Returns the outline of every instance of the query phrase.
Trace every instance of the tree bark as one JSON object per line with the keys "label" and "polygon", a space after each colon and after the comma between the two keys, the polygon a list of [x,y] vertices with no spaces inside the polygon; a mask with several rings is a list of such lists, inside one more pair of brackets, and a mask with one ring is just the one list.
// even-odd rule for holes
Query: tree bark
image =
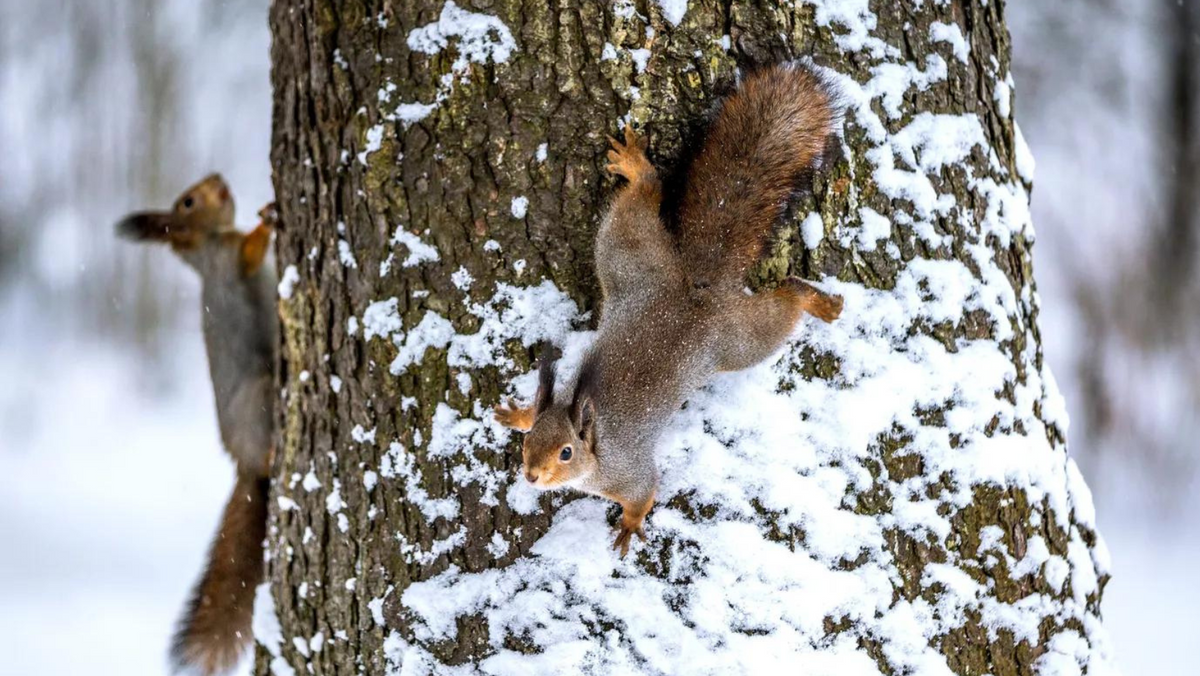
{"label": "tree bark", "polygon": [[[273,177],[283,225],[277,240],[283,333],[268,572],[256,611],[257,673],[520,673],[765,673],[785,666],[801,672],[1015,674],[1067,667],[1063,673],[1102,673],[1110,658],[1098,611],[1107,567],[1087,492],[1065,450],[1065,416],[1041,355],[1027,207],[1031,163],[1011,117],[1008,38],[1001,2],[687,2],[588,2],[303,0],[272,5]],[[536,343],[577,344],[597,310],[591,239],[615,182],[603,172],[606,139],[627,118],[649,133],[652,160],[676,178],[708,110],[740,68],[799,57],[824,67],[847,105],[841,156],[817,176],[750,283],[767,286],[790,274],[825,282],[846,297],[846,312],[834,326],[806,328],[775,363],[721,379],[689,403],[664,445],[659,505],[646,521],[650,538],[621,563],[605,549],[617,508],[570,492],[537,495],[521,480],[519,440],[490,422],[490,409],[530,367]],[[771,403],[772,411],[738,411],[745,401]]]}

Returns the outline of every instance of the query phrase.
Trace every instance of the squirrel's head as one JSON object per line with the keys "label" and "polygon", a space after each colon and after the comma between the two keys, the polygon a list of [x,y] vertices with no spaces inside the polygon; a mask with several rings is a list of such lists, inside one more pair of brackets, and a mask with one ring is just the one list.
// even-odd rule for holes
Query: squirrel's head
{"label": "squirrel's head", "polygon": [[585,363],[577,380],[573,396],[569,402],[554,402],[555,367],[553,361],[544,358],[539,365],[539,387],[532,413],[532,426],[526,434],[523,445],[524,475],[530,483],[540,489],[552,489],[593,472],[597,464],[595,453],[596,435],[595,429],[596,409],[592,394],[595,390],[595,371]]}
{"label": "squirrel's head", "polygon": [[186,190],[175,202],[170,211],[142,212],[130,214],[116,225],[116,230],[119,236],[138,241],[160,241],[169,243],[175,250],[184,251],[195,249],[210,239],[232,228],[234,217],[234,202],[228,186],[220,175],[213,173]]}

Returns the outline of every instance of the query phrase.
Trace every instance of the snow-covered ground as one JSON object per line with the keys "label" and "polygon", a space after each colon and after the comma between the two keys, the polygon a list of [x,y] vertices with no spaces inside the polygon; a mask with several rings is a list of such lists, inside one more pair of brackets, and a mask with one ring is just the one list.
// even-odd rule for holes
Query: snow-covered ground
{"label": "snow-covered ground", "polygon": [[[220,449],[202,345],[197,334],[180,333],[174,362],[148,379],[145,365],[126,354],[95,346],[28,341],[0,345],[0,543],[0,652],[4,653],[0,674],[167,674],[166,648],[176,617],[201,567],[207,545],[232,484],[232,466]],[[145,386],[145,381],[178,376],[169,387]]]}

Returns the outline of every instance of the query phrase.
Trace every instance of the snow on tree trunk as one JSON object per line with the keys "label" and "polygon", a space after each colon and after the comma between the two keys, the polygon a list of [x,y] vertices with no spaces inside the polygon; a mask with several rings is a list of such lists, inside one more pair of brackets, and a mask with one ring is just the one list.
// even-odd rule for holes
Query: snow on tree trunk
{"label": "snow on tree trunk", "polygon": [[[268,553],[269,586],[259,588],[256,620],[258,673],[536,673],[1099,674],[1113,669],[1098,610],[1108,567],[1087,488],[1065,450],[1065,410],[1041,354],[1028,201],[1033,162],[1013,120],[1009,44],[1001,1],[722,3],[677,0],[562,3],[311,0],[272,7],[275,187],[285,227],[278,237],[283,335],[279,426]],[[660,448],[660,501],[647,520],[648,539],[621,562],[609,549],[618,507],[597,497],[536,493],[520,476],[519,438],[491,422],[490,410],[504,394],[533,395],[530,365],[539,343],[565,347],[565,370],[589,339],[598,291],[591,259],[598,216],[617,183],[603,172],[606,138],[629,119],[649,132],[652,160],[674,173],[705,113],[741,67],[797,57],[812,59],[836,84],[846,105],[841,158],[817,178],[752,281],[768,284],[795,273],[845,296],[845,313],[831,326],[807,318],[780,356],[746,372],[720,375],[671,420]]]}

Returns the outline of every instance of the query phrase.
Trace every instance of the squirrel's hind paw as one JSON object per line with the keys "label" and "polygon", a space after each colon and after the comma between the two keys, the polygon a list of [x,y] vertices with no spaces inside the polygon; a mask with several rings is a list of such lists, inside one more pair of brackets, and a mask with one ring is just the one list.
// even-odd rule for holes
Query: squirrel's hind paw
{"label": "squirrel's hind paw", "polygon": [[804,281],[796,278],[790,278],[786,281],[798,292],[803,311],[816,317],[826,322],[832,322],[839,317],[843,309],[844,301],[842,297],[824,292]]}
{"label": "squirrel's hind paw", "polygon": [[646,138],[640,136],[633,130],[632,125],[627,124],[625,128],[625,142],[622,143],[609,135],[608,140],[613,148],[606,153],[610,163],[605,167],[611,174],[623,176],[632,183],[640,180],[643,176],[650,177],[654,175],[655,170],[648,160],[644,152],[648,145]]}

